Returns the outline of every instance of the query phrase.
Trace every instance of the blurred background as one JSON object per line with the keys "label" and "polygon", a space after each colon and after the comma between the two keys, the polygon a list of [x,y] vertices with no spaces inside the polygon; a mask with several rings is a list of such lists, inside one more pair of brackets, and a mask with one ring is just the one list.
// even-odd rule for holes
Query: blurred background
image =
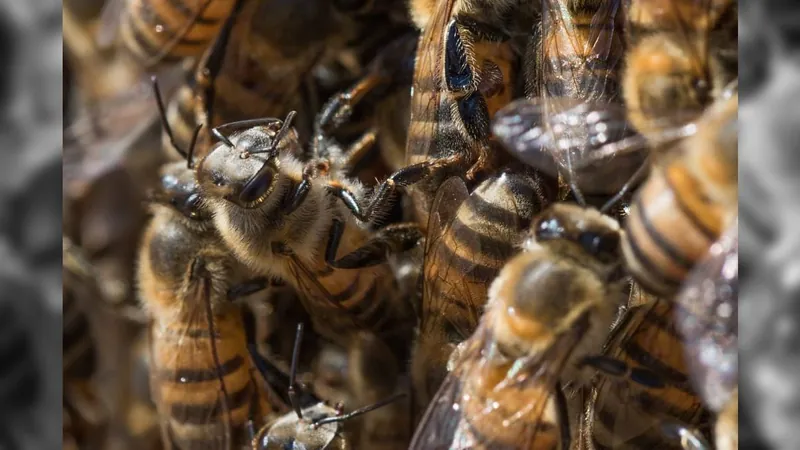
{"label": "blurred background", "polygon": [[800,125],[800,5],[790,1],[740,1],[740,102],[739,106],[740,138],[740,277],[740,422],[741,448],[800,449],[800,435],[796,426],[800,423],[800,310],[800,206],[798,174],[800,167]]}
{"label": "blurred background", "polygon": [[55,449],[61,446],[61,410],[59,406],[61,395],[61,352],[60,348],[61,310],[61,195],[61,95],[60,80],[62,71],[61,4],[58,0],[1,0],[0,5],[0,46],[4,61],[0,77],[1,120],[0,137],[0,230],[0,344],[0,449]]}

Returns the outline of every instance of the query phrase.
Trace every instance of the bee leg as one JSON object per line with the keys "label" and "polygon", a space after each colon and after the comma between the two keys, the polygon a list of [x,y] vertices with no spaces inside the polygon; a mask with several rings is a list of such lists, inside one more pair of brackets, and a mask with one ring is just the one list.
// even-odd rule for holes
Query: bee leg
{"label": "bee leg", "polygon": [[348,89],[336,94],[328,100],[318,115],[315,122],[315,140],[335,130],[351,117],[354,107],[363,100],[366,95],[388,81],[388,78],[378,73],[370,73],[361,79],[354,85]]}
{"label": "bee leg", "polygon": [[332,184],[328,185],[329,192],[343,201],[345,205],[357,219],[363,222],[368,222],[381,212],[387,210],[393,195],[398,188],[404,188],[414,184],[426,178],[437,170],[460,161],[461,156],[429,160],[402,168],[392,174],[378,186],[370,202],[365,208],[360,205],[353,193],[343,186]]}
{"label": "bee leg", "polygon": [[343,163],[343,168],[348,174],[352,174],[357,164],[373,149],[377,139],[377,131],[373,129],[370,129],[351,145],[348,148],[345,152],[346,157]]}
{"label": "bee leg", "polygon": [[561,446],[562,450],[569,450],[571,447],[571,439],[569,423],[569,416],[566,397],[563,390],[563,387],[559,381],[556,386],[555,397],[555,404],[558,417],[561,441]]}
{"label": "bee leg", "polygon": [[[256,327],[255,318],[252,312],[247,308],[242,308],[242,316],[248,352],[256,369],[268,386],[278,393],[286,393],[289,387],[289,377],[274,365],[267,360],[258,350],[258,345],[256,341]],[[288,404],[288,398],[280,398],[283,402]]]}
{"label": "bee leg", "polygon": [[227,296],[229,301],[234,301],[242,297],[248,296],[262,290],[275,286],[284,286],[283,281],[277,280],[272,280],[264,277],[261,277],[240,283],[231,287],[228,291]]}
{"label": "bee leg", "polygon": [[599,355],[586,357],[577,365],[582,366],[590,366],[612,377],[625,378],[640,385],[650,388],[663,388],[667,385],[663,377],[651,370],[638,367],[630,367],[623,361],[610,357]]}
{"label": "bee leg", "polygon": [[422,239],[422,234],[417,224],[411,223],[394,224],[384,227],[372,236],[365,244],[340,258],[335,259],[344,230],[344,223],[338,219],[333,221],[325,254],[326,263],[334,268],[347,269],[353,269],[369,267],[385,262],[388,254],[393,253],[400,253],[412,249]]}
{"label": "bee leg", "polygon": [[661,425],[662,433],[670,439],[675,441],[680,442],[682,448],[686,450],[712,450],[714,448],[702,434],[700,431],[674,419],[667,419],[665,418]]}

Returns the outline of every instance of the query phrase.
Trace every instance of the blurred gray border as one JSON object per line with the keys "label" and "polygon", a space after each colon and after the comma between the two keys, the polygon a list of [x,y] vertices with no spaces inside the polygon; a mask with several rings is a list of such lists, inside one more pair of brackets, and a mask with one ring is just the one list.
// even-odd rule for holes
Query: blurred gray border
{"label": "blurred gray border", "polygon": [[15,292],[4,292],[4,300],[15,302],[21,321],[33,340],[34,358],[41,372],[42,396],[30,411],[13,411],[0,426],[12,430],[19,449],[61,449],[61,438],[62,360],[60,343],[62,334],[61,299],[61,182],[60,175],[62,123],[61,109],[63,53],[62,49],[61,2],[56,0],[0,0],[0,11],[3,41],[4,71],[0,136],[0,228],[1,270],[6,275],[19,279],[39,290],[40,297],[19,295]]}

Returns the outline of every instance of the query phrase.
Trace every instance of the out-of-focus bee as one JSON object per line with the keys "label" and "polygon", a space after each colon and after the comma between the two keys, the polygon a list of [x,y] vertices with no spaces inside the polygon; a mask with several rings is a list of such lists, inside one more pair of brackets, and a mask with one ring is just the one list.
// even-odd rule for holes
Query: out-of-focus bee
{"label": "out-of-focus bee", "polygon": [[[367,231],[368,218],[382,213],[386,201],[384,185],[371,196],[378,208],[364,210],[360,206],[368,192],[360,183],[343,175],[354,158],[374,142],[374,134],[368,133],[345,151],[327,139],[318,139],[311,150],[312,157],[304,163],[295,156],[304,152],[291,125],[294,113],[283,121],[276,119],[259,119],[226,125],[214,130],[214,134],[221,140],[197,166],[197,177],[205,202],[212,213],[216,227],[225,242],[237,257],[257,273],[283,280],[297,290],[317,333],[347,348],[353,333],[359,330],[372,330],[400,354],[406,352],[414,317],[412,306],[397,284],[386,255],[414,248],[420,238],[419,228],[412,224],[393,224],[373,233]],[[246,129],[226,137],[222,130]]]}
{"label": "out-of-focus bee", "polygon": [[646,289],[661,296],[668,296],[676,292],[696,262],[705,255],[710,247],[720,236],[737,212],[738,192],[738,94],[714,104],[698,122],[696,134],[685,139],[656,160],[647,179],[635,196],[625,228],[623,247],[628,271]]}
{"label": "out-of-focus bee", "polygon": [[[303,326],[298,326],[290,376],[289,396],[294,410],[260,429],[253,438],[252,445],[255,450],[267,450],[299,447],[310,450],[364,448],[387,449],[406,448],[407,442],[394,439],[399,429],[403,428],[403,424],[395,421],[383,422],[370,422],[369,417],[378,409],[384,410],[402,398],[406,394],[397,394],[346,414],[343,413],[343,403],[332,406],[325,402],[320,402],[307,407],[302,407],[299,398],[298,388],[295,381],[299,346],[302,336]],[[373,382],[377,381],[381,387],[387,382],[393,385],[394,379],[392,367],[367,367],[378,360],[384,360],[391,353],[375,354],[371,350],[379,350],[383,343],[379,340],[363,339],[359,336],[357,350],[349,352],[348,360],[357,363],[348,367],[351,374],[347,377],[357,385],[352,387],[365,391],[354,391],[355,397],[368,398],[375,393]],[[356,426],[344,428],[345,423],[352,424],[351,420],[363,415],[365,423],[357,428],[361,429],[360,435],[355,430]],[[381,373],[375,378],[371,375],[364,379],[362,371],[367,370],[374,375],[376,370]],[[368,378],[370,382],[366,385],[359,384]],[[379,344],[378,348],[370,346],[374,343]],[[382,372],[384,368],[390,372]]]}
{"label": "out-of-focus bee", "polygon": [[[361,48],[395,27],[379,28],[385,21],[385,9],[401,3],[393,0],[382,5],[371,2],[356,4],[315,0],[288,2],[280,0],[244,0],[234,11],[213,45],[202,58],[197,69],[197,98],[195,104],[195,119],[211,128],[227,123],[259,117],[283,117],[290,111],[298,111],[298,119],[295,126],[304,144],[312,134],[311,125],[319,107],[315,83],[313,79],[315,69],[331,64],[348,49],[358,54]],[[356,72],[350,76],[361,76],[361,62],[356,61]],[[193,124],[182,128],[187,131],[193,128]],[[180,102],[186,105],[185,97]]]}
{"label": "out-of-focus bee", "polygon": [[103,12],[101,28],[97,39],[101,46],[108,46],[118,35],[124,49],[144,68],[149,69],[162,65],[177,63],[187,58],[199,57],[217,35],[225,20],[239,0],[183,0],[173,3],[156,0],[109,0]]}
{"label": "out-of-focus bee", "polygon": [[630,43],[622,84],[624,97],[630,121],[638,131],[647,137],[657,139],[662,130],[682,125],[697,118],[709,104],[719,97],[724,88],[736,75],[738,69],[737,38],[738,9],[736,1],[730,0],[656,0],[628,0],[626,15],[627,19],[626,35]]}
{"label": "out-of-focus bee", "polygon": [[410,3],[411,16],[417,26],[422,30],[415,63],[405,164],[410,173],[422,172],[428,177],[410,190],[418,222],[426,225],[431,202],[440,183],[454,174],[472,179],[481,171],[494,167],[497,155],[491,145],[489,124],[494,112],[514,98],[519,68],[519,50],[515,48],[515,41],[529,31],[537,8],[533,2],[524,7],[516,0],[490,1],[443,1],[417,0]]}
{"label": "out-of-focus bee", "polygon": [[64,256],[63,271],[63,354],[64,376],[64,407],[71,417],[71,427],[74,438],[81,442],[86,438],[87,427],[99,427],[108,417],[108,412],[98,395],[94,378],[97,367],[97,351],[89,318],[84,309],[88,306],[84,300],[90,299],[97,304],[103,301],[100,289],[94,282],[94,272],[84,255],[68,238],[64,238],[63,243]]}
{"label": "out-of-focus bee", "polygon": [[448,448],[558,448],[570,448],[569,414],[562,385],[569,381],[585,382],[581,368],[575,366],[587,356],[599,352],[619,307],[624,303],[621,288],[624,280],[621,269],[620,230],[617,222],[595,210],[558,202],[537,216],[523,245],[523,251],[506,264],[490,287],[488,304],[477,330],[466,342],[454,366],[429,408],[411,444],[411,449]]}
{"label": "out-of-focus bee", "polygon": [[637,449],[641,448],[668,449],[681,448],[680,439],[671,440],[669,435],[663,431],[662,424],[667,420],[688,430],[708,425],[708,412],[691,385],[681,337],[676,328],[676,309],[673,303],[659,298],[654,298],[645,304],[628,309],[621,323],[616,326],[602,356],[595,356],[600,377],[593,389],[585,412],[585,426],[589,429],[586,435],[588,448]]}
{"label": "out-of-focus bee", "polygon": [[244,426],[249,420],[261,425],[272,412],[275,400],[253,374],[255,370],[248,348],[240,306],[230,301],[268,287],[270,281],[253,277],[226,248],[214,230],[209,211],[203,202],[194,177],[192,147],[185,151],[186,161],[169,164],[162,169],[160,188],[152,196],[153,218],[145,230],[141,245],[137,275],[140,299],[151,317],[151,390],[161,418],[162,436],[166,446],[171,441],[181,449],[224,448],[245,444],[249,438]]}
{"label": "out-of-focus bee", "polygon": [[420,330],[412,362],[412,369],[416,406],[423,411],[447,374],[445,367],[455,346],[470,337],[477,327],[484,307],[489,286],[506,263],[515,254],[532,219],[554,200],[557,189],[555,182],[540,176],[532,170],[514,168],[503,170],[485,180],[470,194],[461,178],[453,177],[442,184],[434,201],[428,225],[423,274],[423,291]]}
{"label": "out-of-focus bee", "polygon": [[718,449],[738,449],[738,296],[739,292],[738,243],[738,220],[733,222],[719,240],[712,245],[707,256],[694,268],[677,297],[676,317],[677,327],[684,339],[684,346],[693,385],[707,406],[718,415],[715,430],[715,441]]}
{"label": "out-of-focus bee", "polygon": [[630,152],[616,158],[599,159],[592,164],[582,164],[599,150],[631,135],[632,128],[626,123],[614,123],[609,126],[609,119],[604,113],[607,109],[620,110],[622,101],[619,82],[624,57],[623,10],[620,0],[581,2],[566,0],[547,0],[543,2],[542,25],[536,28],[527,50],[526,67],[526,92],[529,99],[515,102],[500,112],[495,119],[493,130],[515,156],[538,169],[555,176],[559,172],[569,183],[574,194],[582,201],[581,194],[604,195],[616,193],[627,179],[642,165],[645,156],[639,152]]}

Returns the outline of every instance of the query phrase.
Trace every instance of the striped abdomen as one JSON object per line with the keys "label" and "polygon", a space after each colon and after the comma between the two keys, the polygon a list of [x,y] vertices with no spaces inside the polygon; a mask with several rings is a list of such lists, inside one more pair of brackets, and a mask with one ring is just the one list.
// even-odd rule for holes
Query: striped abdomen
{"label": "striped abdomen", "polygon": [[667,296],[675,293],[698,260],[706,254],[709,248],[719,237],[722,231],[725,212],[723,208],[702,194],[702,188],[698,180],[694,178],[682,159],[674,159],[664,167],[654,166],[648,179],[635,196],[625,228],[625,233],[622,243],[626,266],[631,275],[646,289],[658,295]]}
{"label": "striped abdomen", "polygon": [[236,0],[184,0],[170,1],[148,0],[127,0],[126,11],[123,16],[120,33],[126,47],[146,68],[163,63],[175,63],[187,57],[199,57],[218,33],[223,23],[234,7]]}
{"label": "striped abdomen", "polygon": [[454,441],[469,442],[468,446],[459,446],[454,448],[487,449],[509,449],[552,450],[558,448],[560,439],[554,404],[551,400],[553,396],[553,386],[547,386],[541,380],[528,380],[518,383],[510,382],[509,375],[517,361],[513,359],[507,362],[478,364],[475,370],[466,371],[461,381],[462,385],[460,407],[463,413]]}
{"label": "striped abdomen", "polygon": [[425,282],[431,289],[426,288],[423,303],[423,329],[427,330],[426,325],[450,326],[457,323],[457,328],[466,332],[458,341],[467,338],[476,328],[487,297],[488,287],[500,270],[517,251],[522,232],[528,228],[533,216],[542,211],[555,197],[556,187],[532,171],[504,170],[479,185],[461,205],[451,223],[445,228],[442,237],[430,237],[439,240],[431,255],[426,255]]}
{"label": "striped abdomen", "polygon": [[315,330],[324,337],[345,346],[349,344],[352,337],[360,330],[371,330],[386,341],[388,345],[400,355],[404,355],[408,352],[407,345],[414,322],[413,313],[406,301],[398,293],[398,288],[393,282],[393,275],[388,265],[384,264],[375,267],[360,269],[335,269],[327,267],[315,271],[316,282],[327,292],[323,295],[306,279],[298,287],[304,304],[311,317]]}
{"label": "striped abdomen", "polygon": [[542,82],[541,92],[547,98],[567,98],[602,103],[620,101],[620,75],[625,49],[621,8],[599,2],[595,11],[586,10],[571,14],[564,8],[558,7],[559,1],[551,0],[550,10],[545,13],[542,38],[540,62],[542,66],[540,77],[530,76],[526,79],[530,83]]}
{"label": "striped abdomen", "polygon": [[632,309],[617,331],[622,339],[617,339],[610,344],[609,356],[625,362],[628,366],[647,369],[660,375],[666,386],[656,390],[635,384],[628,380],[614,380],[607,378],[594,394],[594,408],[593,439],[598,449],[612,448],[617,449],[681,449],[680,442],[670,442],[658,426],[664,418],[671,418],[693,426],[702,425],[709,417],[699,397],[693,390],[689,381],[681,336],[676,330],[674,320],[675,312],[671,302],[656,299],[648,304]]}
{"label": "striped abdomen", "polygon": [[[195,98],[196,93],[193,85],[188,83],[182,85],[175,93],[168,103],[166,114],[170,127],[176,142],[180,149],[187,151],[191,141],[197,122],[195,116]],[[172,145],[166,132],[162,132],[162,146],[166,155],[168,160],[177,161],[183,160],[181,156]],[[195,153],[196,157],[202,156]]]}
{"label": "striped abdomen", "polygon": [[[215,341],[220,367],[216,364],[212,349],[211,335],[203,312],[198,311],[191,323],[181,321],[154,324],[151,335],[153,350],[153,389],[159,412],[168,423],[171,437],[182,450],[191,450],[211,448],[225,448],[226,430],[233,445],[246,443],[245,423],[252,418],[256,427],[263,425],[264,416],[270,413],[268,400],[264,391],[257,383],[247,348],[243,324],[236,308],[214,317]],[[222,376],[224,391],[219,381],[218,373]]]}

